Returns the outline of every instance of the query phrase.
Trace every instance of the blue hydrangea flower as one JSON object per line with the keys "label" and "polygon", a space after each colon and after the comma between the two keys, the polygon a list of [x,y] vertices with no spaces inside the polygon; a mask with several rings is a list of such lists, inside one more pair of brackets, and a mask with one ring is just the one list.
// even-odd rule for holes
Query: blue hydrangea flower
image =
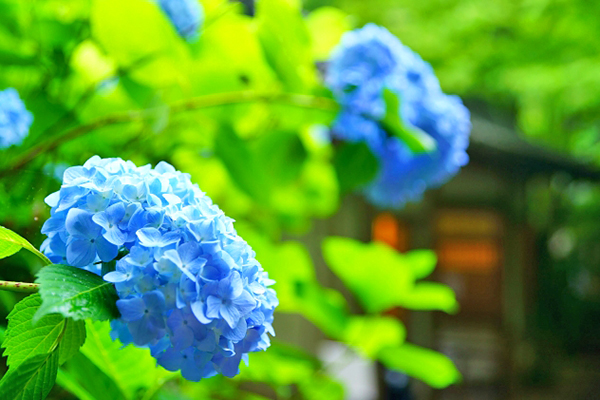
{"label": "blue hydrangea flower", "polygon": [[[351,142],[365,141],[380,161],[380,171],[374,180],[363,189],[367,198],[378,206],[396,208],[403,206],[406,202],[420,199],[426,189],[441,185],[459,171],[468,161],[467,150],[471,126],[469,113],[458,97],[444,94],[431,66],[384,28],[369,23],[364,28],[346,33],[333,53],[326,75],[326,82],[342,108],[331,129],[332,137]],[[436,149],[430,153],[415,154],[398,138],[390,136],[383,128],[380,122],[387,110],[383,97],[384,90],[390,90],[400,98],[399,114],[407,125],[425,132],[436,141]]]}
{"label": "blue hydrangea flower", "polygon": [[246,360],[249,352],[265,350],[270,344],[269,334],[274,335],[272,325],[274,308],[279,304],[271,280],[255,258],[255,254],[246,242],[237,235],[232,222],[196,185],[192,184],[188,175],[177,171],[167,163],[161,162],[154,169],[149,166],[136,167],[132,162],[119,159],[101,159],[95,155],[82,166],[70,167],[64,172],[61,190],[47,197],[46,202],[52,207],[51,216],[41,228],[48,237],[41,248],[53,262],[70,264],[100,274],[103,263],[122,257],[117,261],[115,270],[103,276],[106,281],[114,283],[120,298],[116,303],[122,317],[112,322],[112,335],[123,342],[148,347],[159,364],[171,371],[179,370],[186,379],[197,381],[219,373],[231,377],[238,373],[240,360]]}
{"label": "blue hydrangea flower", "polygon": [[199,34],[199,29],[203,23],[204,19],[204,12],[199,0],[159,0],[160,7],[167,15],[180,36],[188,41],[196,39]]}
{"label": "blue hydrangea flower", "polygon": [[21,144],[29,132],[30,127],[33,121],[33,116],[26,108],[15,89],[10,88],[0,92],[0,149],[6,148],[12,145],[17,145]]}

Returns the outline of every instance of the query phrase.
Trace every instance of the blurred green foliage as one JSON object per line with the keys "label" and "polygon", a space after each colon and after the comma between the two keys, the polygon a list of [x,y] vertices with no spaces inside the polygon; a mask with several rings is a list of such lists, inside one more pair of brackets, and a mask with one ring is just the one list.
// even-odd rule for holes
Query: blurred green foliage
{"label": "blurred green foliage", "polygon": [[[165,160],[186,173],[230,216],[236,219],[242,236],[255,248],[259,260],[274,280],[281,304],[277,312],[300,314],[331,339],[340,341],[367,358],[383,362],[387,367],[408,373],[438,388],[457,382],[461,376],[446,356],[405,343],[405,328],[399,320],[381,313],[396,306],[421,310],[457,311],[457,303],[451,290],[443,285],[419,281],[431,273],[437,260],[431,252],[421,251],[401,255],[381,244],[362,244],[349,239],[331,238],[324,243],[324,255],[329,266],[359,300],[365,313],[352,314],[342,293],[319,284],[313,262],[304,243],[280,240],[285,233],[308,233],[313,219],[332,216],[341,200],[339,195],[370,179],[376,171],[376,162],[358,145],[337,150],[314,133],[333,119],[338,109],[329,92],[322,86],[317,65],[356,20],[339,9],[327,8],[305,15],[298,0],[260,0],[254,17],[243,15],[241,4],[222,0],[202,0],[207,17],[199,40],[190,44],[180,38],[155,3],[144,0],[47,0],[34,3],[17,0],[0,0],[0,88],[15,87],[35,116],[30,135],[21,146],[3,150],[0,159],[0,223],[24,235],[37,245],[41,244],[40,226],[50,212],[42,200],[61,185],[54,172],[64,166],[79,165],[93,155],[130,159],[139,165]],[[218,377],[191,384],[157,367],[147,351],[110,340],[108,323],[87,322],[87,340],[80,353],[60,368],[52,397],[68,398],[68,392],[80,399],[183,399],[190,398],[255,399],[267,398],[342,399],[345,392],[316,357],[287,343],[275,341],[268,352],[250,355],[250,365],[234,380]],[[41,264],[23,252],[3,263],[0,278],[30,282]],[[0,293],[1,311],[5,316],[19,297]],[[392,121],[404,138],[419,147],[423,141],[403,130],[399,121]]]}

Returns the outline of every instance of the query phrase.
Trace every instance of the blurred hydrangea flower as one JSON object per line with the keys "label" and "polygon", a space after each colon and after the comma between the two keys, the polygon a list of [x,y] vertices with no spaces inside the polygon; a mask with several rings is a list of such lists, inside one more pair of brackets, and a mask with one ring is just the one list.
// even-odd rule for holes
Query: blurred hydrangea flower
{"label": "blurred hydrangea flower", "polygon": [[[469,112],[458,97],[444,94],[431,66],[384,28],[369,23],[363,28],[346,33],[333,53],[326,75],[326,83],[343,108],[332,126],[332,135],[338,139],[352,142],[365,141],[380,161],[380,170],[376,178],[364,190],[368,199],[378,206],[395,208],[403,206],[406,202],[420,199],[426,189],[443,184],[468,162],[467,149],[471,127]],[[436,149],[430,153],[415,154],[398,138],[389,136],[380,123],[386,112],[386,106],[383,96],[384,90],[389,90],[400,98],[400,117],[408,126],[422,130],[436,141]]]}
{"label": "blurred hydrangea flower", "polygon": [[240,360],[246,360],[249,352],[264,350],[271,344],[268,334],[274,335],[272,327],[273,313],[278,301],[274,290],[268,287],[274,283],[263,270],[250,246],[236,234],[233,223],[196,185],[192,184],[188,175],[175,170],[171,165],[161,162],[153,169],[148,165],[137,168],[132,162],[119,159],[102,159],[95,155],[82,166],[70,167],[64,172],[61,190],[47,197],[46,202],[52,207],[51,216],[41,229],[48,237],[41,248],[53,262],[73,265],[100,274],[102,264],[117,258],[118,253],[125,255],[117,261],[115,270],[104,275],[105,280],[114,283],[120,298],[116,303],[122,318],[112,321],[113,335],[123,342],[149,347],[159,364],[171,371],[179,370],[186,379],[197,381],[219,373],[230,377],[238,374]]}
{"label": "blurred hydrangea flower", "polygon": [[196,39],[199,35],[199,29],[203,23],[204,19],[204,12],[199,0],[159,0],[160,7],[167,15],[180,36],[188,41]]}
{"label": "blurred hydrangea flower", "polygon": [[0,92],[0,149],[6,148],[12,145],[16,145],[21,144],[29,132],[30,127],[33,121],[33,115],[26,109],[24,104],[20,98],[18,93],[14,88],[9,88]]}

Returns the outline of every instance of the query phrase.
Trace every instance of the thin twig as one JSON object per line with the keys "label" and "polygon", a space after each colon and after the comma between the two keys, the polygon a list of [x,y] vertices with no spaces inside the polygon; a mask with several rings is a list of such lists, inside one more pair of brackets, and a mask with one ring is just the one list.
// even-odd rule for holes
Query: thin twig
{"label": "thin twig", "polygon": [[[175,114],[213,107],[263,101],[288,105],[301,108],[314,109],[332,112],[337,111],[339,107],[335,101],[327,98],[301,94],[280,93],[276,94],[263,93],[251,91],[221,93],[206,95],[173,103],[168,108],[171,114]],[[10,167],[0,172],[0,177],[12,174],[22,168],[42,153],[51,151],[64,143],[98,129],[108,126],[132,122],[145,119],[159,108],[150,108],[141,110],[134,110],[113,114],[99,119],[93,122],[76,127],[54,136],[24,152]]]}

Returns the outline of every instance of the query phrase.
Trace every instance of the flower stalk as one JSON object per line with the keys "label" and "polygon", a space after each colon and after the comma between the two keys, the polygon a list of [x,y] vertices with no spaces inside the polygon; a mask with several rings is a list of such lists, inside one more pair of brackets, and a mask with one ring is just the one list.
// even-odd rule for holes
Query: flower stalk
{"label": "flower stalk", "polygon": [[38,292],[39,288],[39,284],[34,283],[20,282],[8,281],[0,280],[0,290],[4,290],[13,292],[24,293],[34,293]]}

